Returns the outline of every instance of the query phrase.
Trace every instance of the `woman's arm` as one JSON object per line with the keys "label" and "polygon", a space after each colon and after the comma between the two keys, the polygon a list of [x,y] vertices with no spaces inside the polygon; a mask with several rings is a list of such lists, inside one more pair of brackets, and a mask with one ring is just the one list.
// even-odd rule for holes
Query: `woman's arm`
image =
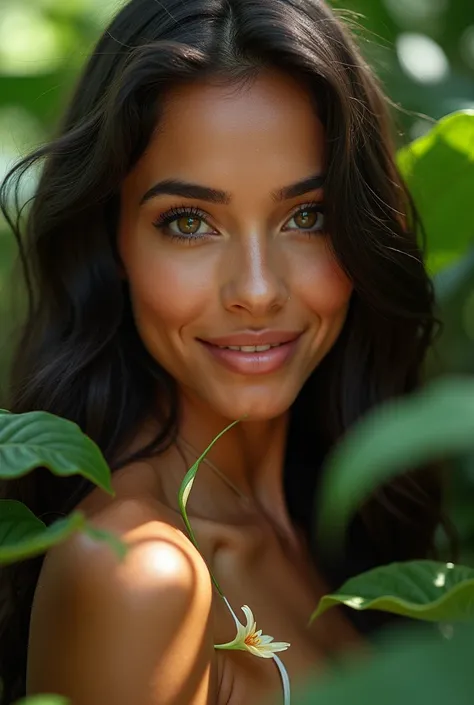
{"label": "woman's arm", "polygon": [[[147,503],[136,500],[126,500],[120,507],[120,526],[136,526],[121,534],[130,549],[123,563],[119,562],[109,547],[79,535],[51,551],[46,559],[36,593],[31,622],[28,673],[28,693],[55,692],[68,696],[75,705],[216,705],[217,693],[214,654],[210,616],[212,597],[211,579],[203,559],[184,535],[160,519]],[[103,528],[117,529],[116,515],[112,522],[100,522]]]}

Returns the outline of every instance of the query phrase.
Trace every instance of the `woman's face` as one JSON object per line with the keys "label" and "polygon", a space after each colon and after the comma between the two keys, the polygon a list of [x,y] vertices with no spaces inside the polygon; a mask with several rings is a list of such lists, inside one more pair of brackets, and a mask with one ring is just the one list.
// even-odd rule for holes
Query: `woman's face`
{"label": "woman's face", "polygon": [[123,185],[119,249],[128,281],[138,331],[149,352],[177,381],[182,394],[203,404],[229,420],[247,415],[258,420],[274,418],[288,410],[308,377],[333,345],[343,325],[353,288],[329,249],[329,237],[324,230],[322,177],[325,170],[325,133],[305,90],[287,76],[267,71],[251,83],[240,86],[207,81],[174,88],[168,93],[163,118],[144,156]]}

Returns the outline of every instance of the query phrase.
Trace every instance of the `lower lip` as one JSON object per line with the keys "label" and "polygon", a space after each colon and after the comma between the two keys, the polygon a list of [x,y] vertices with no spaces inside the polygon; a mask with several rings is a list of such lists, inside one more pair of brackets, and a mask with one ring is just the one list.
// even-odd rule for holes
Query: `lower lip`
{"label": "lower lip", "polygon": [[295,352],[299,341],[299,336],[297,339],[262,352],[244,352],[220,348],[204,341],[200,341],[209,353],[226,368],[233,372],[248,375],[258,375],[267,374],[278,371],[281,368],[291,359]]}

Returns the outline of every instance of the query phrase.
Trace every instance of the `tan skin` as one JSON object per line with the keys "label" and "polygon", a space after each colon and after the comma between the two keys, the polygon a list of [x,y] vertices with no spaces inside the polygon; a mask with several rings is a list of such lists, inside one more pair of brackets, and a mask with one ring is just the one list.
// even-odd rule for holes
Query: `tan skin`
{"label": "tan skin", "polygon": [[[303,87],[282,74],[267,70],[245,87],[209,80],[174,88],[166,97],[164,117],[140,163],[123,184],[119,240],[124,276],[128,279],[138,331],[150,353],[178,382],[182,411],[179,434],[200,451],[233,419],[247,417],[221,439],[208,456],[251,501],[247,504],[207,466],[202,464],[188,502],[188,514],[202,550],[200,555],[188,539],[178,510],[177,495],[182,477],[196,457],[173,446],[164,454],[148,462],[140,461],[113,474],[114,499],[97,488],[79,505],[97,525],[117,532],[130,547],[128,557],[119,565],[108,547],[79,536],[50,551],[43,567],[33,607],[28,674],[29,693],[52,691],[67,694],[76,705],[256,705],[268,697],[282,703],[281,679],[273,661],[238,651],[215,651],[213,645],[234,639],[234,621],[210,581],[209,565],[238,616],[245,622],[240,606],[249,604],[263,633],[292,644],[281,656],[293,684],[326,664],[328,655],[361,643],[358,636],[336,609],[307,630],[307,622],[326,586],[313,563],[302,535],[291,525],[283,490],[283,465],[289,409],[310,374],[333,345],[344,323],[353,287],[331,252],[320,208],[324,193],[320,188],[277,202],[271,193],[325,171],[325,132]],[[226,369],[199,341],[249,330],[297,331],[300,335],[293,357],[273,373],[247,375]],[[151,186],[166,179],[180,180],[225,191],[231,196],[225,204],[161,193],[140,207],[140,199]],[[152,224],[170,208],[194,208],[160,229]],[[137,432],[134,448],[156,431],[152,418]]]}

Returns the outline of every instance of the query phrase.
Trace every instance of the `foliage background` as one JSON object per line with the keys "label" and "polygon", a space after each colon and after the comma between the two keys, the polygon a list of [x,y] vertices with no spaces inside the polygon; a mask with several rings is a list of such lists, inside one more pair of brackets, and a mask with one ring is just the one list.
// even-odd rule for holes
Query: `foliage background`
{"label": "foliage background", "polygon": [[[425,134],[435,120],[459,109],[474,109],[474,1],[470,0],[343,0],[331,3],[358,36],[363,52],[380,77],[393,104],[399,147]],[[47,140],[68,98],[80,69],[107,23],[124,1],[117,0],[0,0],[0,183],[7,170],[22,155]],[[448,226],[443,234],[444,243],[428,241],[429,262],[435,279],[445,332],[438,347],[443,366],[431,362],[430,375],[458,372],[474,373],[474,251],[467,241],[460,242],[455,229]],[[474,456],[457,459],[457,471],[449,488],[448,497],[462,542],[464,562],[474,566]],[[15,253],[13,239],[0,217],[0,325],[12,316],[8,306],[10,281],[7,276]],[[0,382],[8,357],[8,336],[0,331]],[[433,678],[433,661],[427,664],[432,693],[424,693],[427,699],[440,698],[440,683]],[[26,198],[34,191],[34,174],[23,180],[22,196]],[[449,251],[448,267],[440,270],[440,250]],[[473,224],[467,230],[470,243],[474,234],[474,218],[469,214]],[[448,176],[443,186],[448,194],[451,186]],[[472,143],[471,165],[474,161],[474,147]],[[367,703],[368,686],[363,699]],[[381,670],[374,677],[382,678]],[[444,663],[444,651],[439,663]]]}

